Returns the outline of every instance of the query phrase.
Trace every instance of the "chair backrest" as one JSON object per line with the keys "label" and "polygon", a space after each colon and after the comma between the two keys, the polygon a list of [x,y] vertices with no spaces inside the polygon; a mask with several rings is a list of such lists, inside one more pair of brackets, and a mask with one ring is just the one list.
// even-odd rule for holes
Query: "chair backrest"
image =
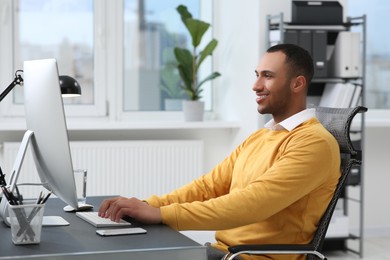
{"label": "chair backrest", "polygon": [[351,123],[356,114],[366,112],[367,108],[360,106],[353,108],[339,108],[317,107],[316,110],[316,115],[319,120],[324,126],[336,139],[340,146],[341,166],[341,175],[333,196],[326,210],[319,223],[319,226],[311,243],[318,251],[322,249],[326,233],[339,197],[342,192],[349,173],[353,165],[361,165],[361,151],[356,150],[352,144],[350,137],[350,129]]}

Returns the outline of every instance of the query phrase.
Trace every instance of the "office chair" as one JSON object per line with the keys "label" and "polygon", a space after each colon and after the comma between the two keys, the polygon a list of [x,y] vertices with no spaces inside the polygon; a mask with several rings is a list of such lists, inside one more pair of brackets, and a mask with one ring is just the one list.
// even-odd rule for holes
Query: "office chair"
{"label": "office chair", "polygon": [[363,113],[367,111],[366,107],[359,106],[355,108],[338,108],[316,107],[316,116],[323,125],[336,139],[340,147],[341,165],[341,175],[333,196],[325,212],[321,218],[316,231],[312,240],[309,244],[282,244],[242,245],[232,246],[228,248],[229,252],[221,259],[226,260],[231,260],[242,254],[255,255],[271,255],[275,254],[292,255],[306,255],[308,259],[320,258],[321,259],[327,259],[321,252],[327,230],[337,202],[344,188],[347,178],[352,166],[360,165],[362,160],[361,151],[355,149],[352,144],[350,137],[350,127],[353,119],[357,113]]}

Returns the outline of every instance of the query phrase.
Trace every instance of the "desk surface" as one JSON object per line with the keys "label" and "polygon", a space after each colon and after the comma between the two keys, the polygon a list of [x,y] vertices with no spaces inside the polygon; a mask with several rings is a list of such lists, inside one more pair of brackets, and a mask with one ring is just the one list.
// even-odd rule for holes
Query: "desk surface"
{"label": "desk surface", "polygon": [[[142,225],[143,228],[147,230],[147,234],[129,235],[121,236],[101,237],[95,233],[96,228],[88,223],[79,218],[73,213],[67,213],[61,209],[66,205],[58,199],[52,198],[46,203],[44,215],[48,216],[52,215],[61,216],[71,224],[69,226],[53,227],[43,227],[41,239],[41,243],[37,245],[14,245],[11,239],[11,235],[10,228],[3,223],[0,223],[0,259],[54,259],[87,259],[115,259],[167,259],[206,259],[206,250],[204,246],[200,245],[182,234],[164,225]],[[87,199],[87,202],[95,206],[94,210],[97,210],[103,197],[96,197]],[[133,227],[138,225],[133,223]]]}

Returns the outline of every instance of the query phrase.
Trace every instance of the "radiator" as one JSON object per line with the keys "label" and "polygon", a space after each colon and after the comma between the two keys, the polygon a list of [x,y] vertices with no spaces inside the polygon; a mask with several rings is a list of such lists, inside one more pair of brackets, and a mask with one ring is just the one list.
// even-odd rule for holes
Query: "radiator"
{"label": "radiator", "polygon": [[[148,141],[107,141],[85,142],[70,142],[73,165],[73,169],[87,169],[87,196],[98,195],[113,195],[134,196],[140,198],[146,198],[153,194],[161,195],[187,183],[202,174],[203,166],[203,142],[199,140],[178,140]],[[40,182],[29,146],[17,183]],[[12,142],[5,142],[3,151],[4,159],[2,164],[5,173],[10,173],[20,144]],[[21,187],[24,197],[37,197],[36,188],[29,186]]]}

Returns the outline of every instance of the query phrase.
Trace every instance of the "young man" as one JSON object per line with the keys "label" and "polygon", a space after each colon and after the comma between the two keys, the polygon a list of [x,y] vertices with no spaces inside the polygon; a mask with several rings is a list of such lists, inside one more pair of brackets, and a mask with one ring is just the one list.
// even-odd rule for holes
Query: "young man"
{"label": "young man", "polygon": [[[269,48],[262,58],[255,72],[257,77],[253,87],[256,94],[257,109],[260,114],[271,114],[273,118],[264,128],[253,133],[224,160],[209,173],[190,183],[164,196],[153,196],[144,202],[134,198],[119,197],[104,201],[99,210],[99,215],[117,221],[126,214],[144,223],[164,223],[178,230],[216,230],[216,243],[211,246],[219,251],[226,251],[227,247],[240,244],[257,244],[278,243],[282,244],[307,243],[312,239],[317,225],[331,198],[340,175],[340,161],[338,144],[331,134],[325,129],[315,117],[315,109],[306,109],[306,95],[308,86],[313,76],[313,64],[311,56],[306,50],[292,44],[281,44]],[[289,256],[285,259],[293,259]]]}

